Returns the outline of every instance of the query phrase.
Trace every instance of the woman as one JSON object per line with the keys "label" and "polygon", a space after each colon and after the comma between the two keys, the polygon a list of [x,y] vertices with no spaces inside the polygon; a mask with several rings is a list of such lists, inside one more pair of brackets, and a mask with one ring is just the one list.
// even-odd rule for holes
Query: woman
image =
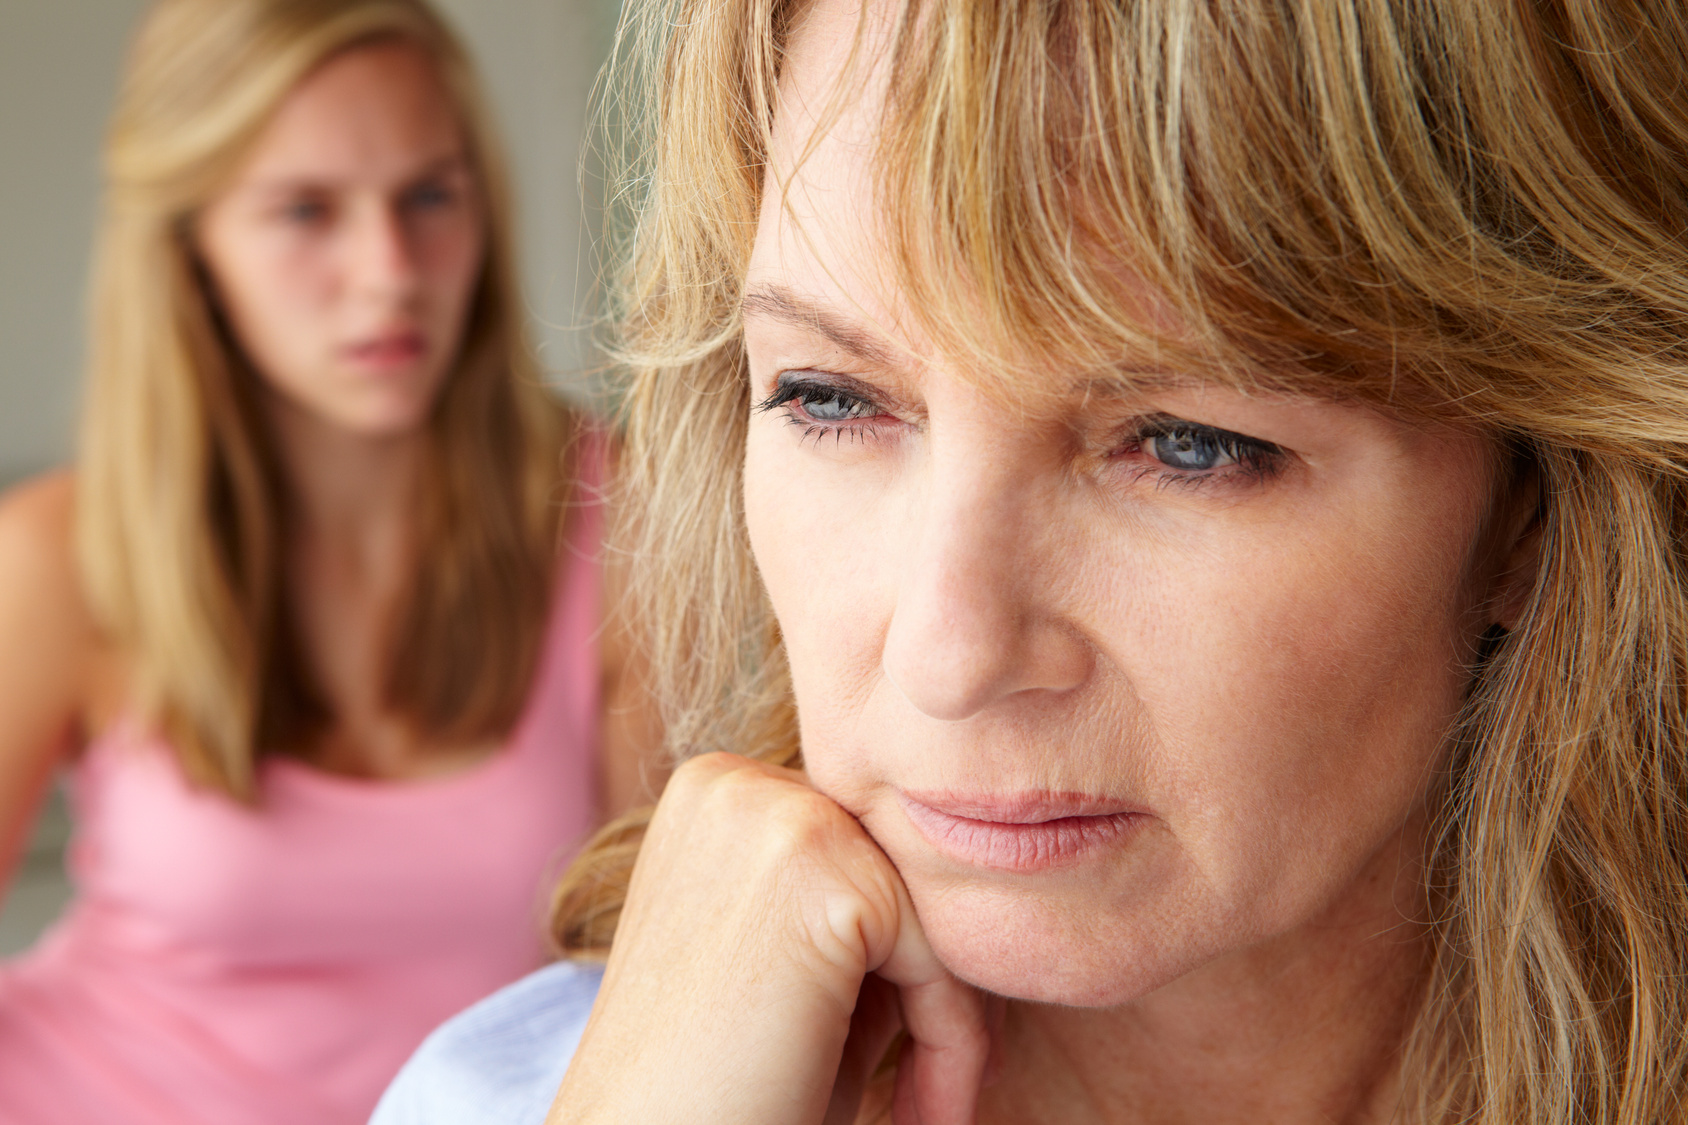
{"label": "woman", "polygon": [[0,1118],[8,1122],[348,1122],[365,1120],[381,1089],[434,1023],[542,963],[541,892],[553,865],[636,786],[635,715],[598,706],[624,689],[614,636],[598,648],[601,443],[545,395],[522,342],[503,177],[465,54],[421,0],[165,0],[150,12],[136,42],[108,140],[108,189],[94,283],[91,379],[76,470],[20,487],[0,506],[0,824],[10,865],[50,776],[67,767],[77,829],[69,860],[78,894],[68,914],[30,953],[0,969]]}
{"label": "woman", "polygon": [[633,18],[643,73],[659,83],[648,182],[623,293],[632,387],[628,458],[641,588],[676,746],[711,751],[679,769],[647,826],[625,822],[581,858],[559,897],[558,936],[577,958],[610,948],[603,974],[569,962],[543,971],[446,1025],[390,1089],[377,1121],[539,1121],[601,1122],[1627,1122],[1682,1120],[1688,932],[1688,600],[1687,112],[1678,94],[1688,26],[1680,8],[1563,0],[1531,4],[1039,0],[812,3],[647,5]]}

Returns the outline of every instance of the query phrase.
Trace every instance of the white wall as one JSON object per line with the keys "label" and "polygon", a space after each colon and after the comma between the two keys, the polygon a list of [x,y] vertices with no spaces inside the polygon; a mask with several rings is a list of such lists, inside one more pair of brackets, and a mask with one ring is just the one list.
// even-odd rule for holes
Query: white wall
{"label": "white wall", "polygon": [[565,393],[580,389],[584,370],[594,362],[589,323],[592,280],[591,227],[578,173],[590,92],[613,38],[616,0],[434,0],[453,19],[475,55],[495,105],[514,167],[522,236],[520,247],[535,338],[542,363]]}
{"label": "white wall", "polygon": [[[146,0],[0,0],[0,484],[63,460],[70,452],[82,351],[82,299],[98,189],[98,149],[124,46]],[[614,0],[438,0],[464,34],[482,67],[512,152],[523,220],[521,251],[541,358],[561,387],[579,386],[578,371],[590,362],[585,322],[590,262],[575,172],[589,90],[613,30]]]}
{"label": "white wall", "polygon": [[81,298],[97,194],[98,147],[128,29],[143,6],[142,0],[0,0],[0,482],[60,459],[68,451],[81,358]]}

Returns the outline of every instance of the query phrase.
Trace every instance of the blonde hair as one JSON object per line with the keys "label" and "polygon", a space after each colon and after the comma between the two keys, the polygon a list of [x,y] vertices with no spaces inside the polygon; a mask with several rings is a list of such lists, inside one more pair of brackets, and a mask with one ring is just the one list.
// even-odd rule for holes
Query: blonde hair
{"label": "blonde hair", "polygon": [[522,335],[505,175],[467,57],[451,33],[422,0],[164,0],[150,11],[134,44],[105,147],[107,186],[94,270],[90,358],[77,473],[77,547],[87,594],[98,620],[135,659],[137,703],[172,742],[190,778],[238,797],[252,799],[257,759],[264,753],[303,749],[332,719],[292,634],[281,556],[286,527],[286,485],[267,437],[251,369],[210,301],[192,243],[195,216],[238,168],[281,101],[308,73],[339,52],[375,41],[399,40],[426,53],[456,109],[485,204],[488,247],[456,364],[429,419],[430,450],[418,520],[417,572],[390,643],[387,701],[428,736],[464,740],[501,735],[518,716],[536,662],[550,586],[564,418],[541,387]]}
{"label": "blonde hair", "polygon": [[[1533,464],[1542,486],[1539,574],[1519,621],[1487,637],[1450,764],[1430,878],[1432,973],[1406,1049],[1403,1115],[1421,1122],[1642,1124],[1679,1119],[1688,1070],[1688,282],[1688,106],[1680,96],[1688,10],[1579,0],[1484,4],[1460,0],[999,0],[910,0],[899,10],[879,162],[883,211],[908,304],[941,352],[1028,394],[1052,359],[1069,371],[1145,354],[1212,379],[1373,404],[1410,416],[1474,427]],[[631,373],[623,470],[636,605],[675,754],[724,749],[795,763],[797,743],[786,658],[749,555],[738,475],[750,406],[737,318],[767,160],[779,61],[798,3],[645,0],[628,15],[621,43],[631,219],[619,287],[620,348]],[[638,816],[608,828],[559,887],[554,918],[558,946],[570,956],[601,954],[611,937],[642,823]],[[1147,319],[1119,275],[1127,264],[1175,315]]]}

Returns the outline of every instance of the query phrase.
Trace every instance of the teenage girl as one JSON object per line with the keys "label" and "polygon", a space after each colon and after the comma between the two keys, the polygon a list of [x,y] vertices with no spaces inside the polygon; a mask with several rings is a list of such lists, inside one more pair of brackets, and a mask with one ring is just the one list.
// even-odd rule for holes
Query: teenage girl
{"label": "teenage girl", "polygon": [[423,0],[163,0],[148,14],[134,47],[106,147],[107,189],[94,279],[90,382],[76,467],[21,486],[0,503],[0,866],[10,871],[51,778],[67,773],[77,831],[68,857],[77,895],[67,915],[25,956],[0,968],[0,1119],[8,1122],[323,1123],[363,1121],[397,1066],[440,1018],[542,963],[539,903],[546,875],[603,815],[629,802],[640,788],[638,711],[615,702],[633,686],[614,630],[603,629],[599,552],[604,441],[545,394],[522,343],[504,178],[464,51]]}

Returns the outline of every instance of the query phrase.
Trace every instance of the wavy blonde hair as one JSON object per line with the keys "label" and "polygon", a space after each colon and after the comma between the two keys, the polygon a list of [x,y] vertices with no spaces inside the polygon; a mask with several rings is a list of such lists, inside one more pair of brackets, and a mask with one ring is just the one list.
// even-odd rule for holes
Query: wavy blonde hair
{"label": "wavy blonde hair", "polygon": [[212,302],[194,248],[194,218],[236,171],[285,95],[329,57],[374,41],[400,40],[427,54],[457,112],[486,213],[487,249],[456,362],[429,420],[430,451],[418,520],[417,572],[391,640],[386,696],[423,734],[460,741],[501,735],[517,719],[537,659],[550,588],[565,417],[544,392],[525,345],[515,278],[506,176],[468,58],[451,32],[422,0],[163,0],[150,11],[134,43],[106,144],[106,188],[92,288],[90,367],[82,421],[76,488],[78,552],[85,588],[98,621],[134,659],[140,708],[168,737],[193,780],[244,799],[253,798],[256,762],[265,753],[302,750],[332,719],[290,628],[289,595],[281,570],[288,495],[255,391],[257,378]]}
{"label": "wavy blonde hair", "polygon": [[[1405,1051],[1405,1114],[1411,1121],[1637,1125],[1680,1120],[1688,1067],[1688,311],[1688,105],[1681,93],[1688,9],[1660,2],[1422,0],[909,0],[900,8],[879,162],[883,209],[909,307],[956,365],[1034,391],[1042,370],[1108,365],[1145,352],[1214,379],[1364,403],[1477,428],[1533,464],[1542,486],[1538,578],[1516,627],[1487,637],[1450,765],[1431,870],[1433,971]],[[779,0],[643,0],[622,27],[618,124],[627,140],[618,342],[629,369],[623,539],[634,560],[634,598],[676,755],[721,748],[789,764],[798,752],[787,662],[748,550],[739,476],[750,404],[738,329],[745,266],[757,220],[783,44],[803,5]],[[564,954],[601,956],[611,937],[643,822],[638,815],[606,830],[558,888],[554,931]],[[1155,329],[1118,281],[1125,261],[1171,306],[1177,336]]]}

